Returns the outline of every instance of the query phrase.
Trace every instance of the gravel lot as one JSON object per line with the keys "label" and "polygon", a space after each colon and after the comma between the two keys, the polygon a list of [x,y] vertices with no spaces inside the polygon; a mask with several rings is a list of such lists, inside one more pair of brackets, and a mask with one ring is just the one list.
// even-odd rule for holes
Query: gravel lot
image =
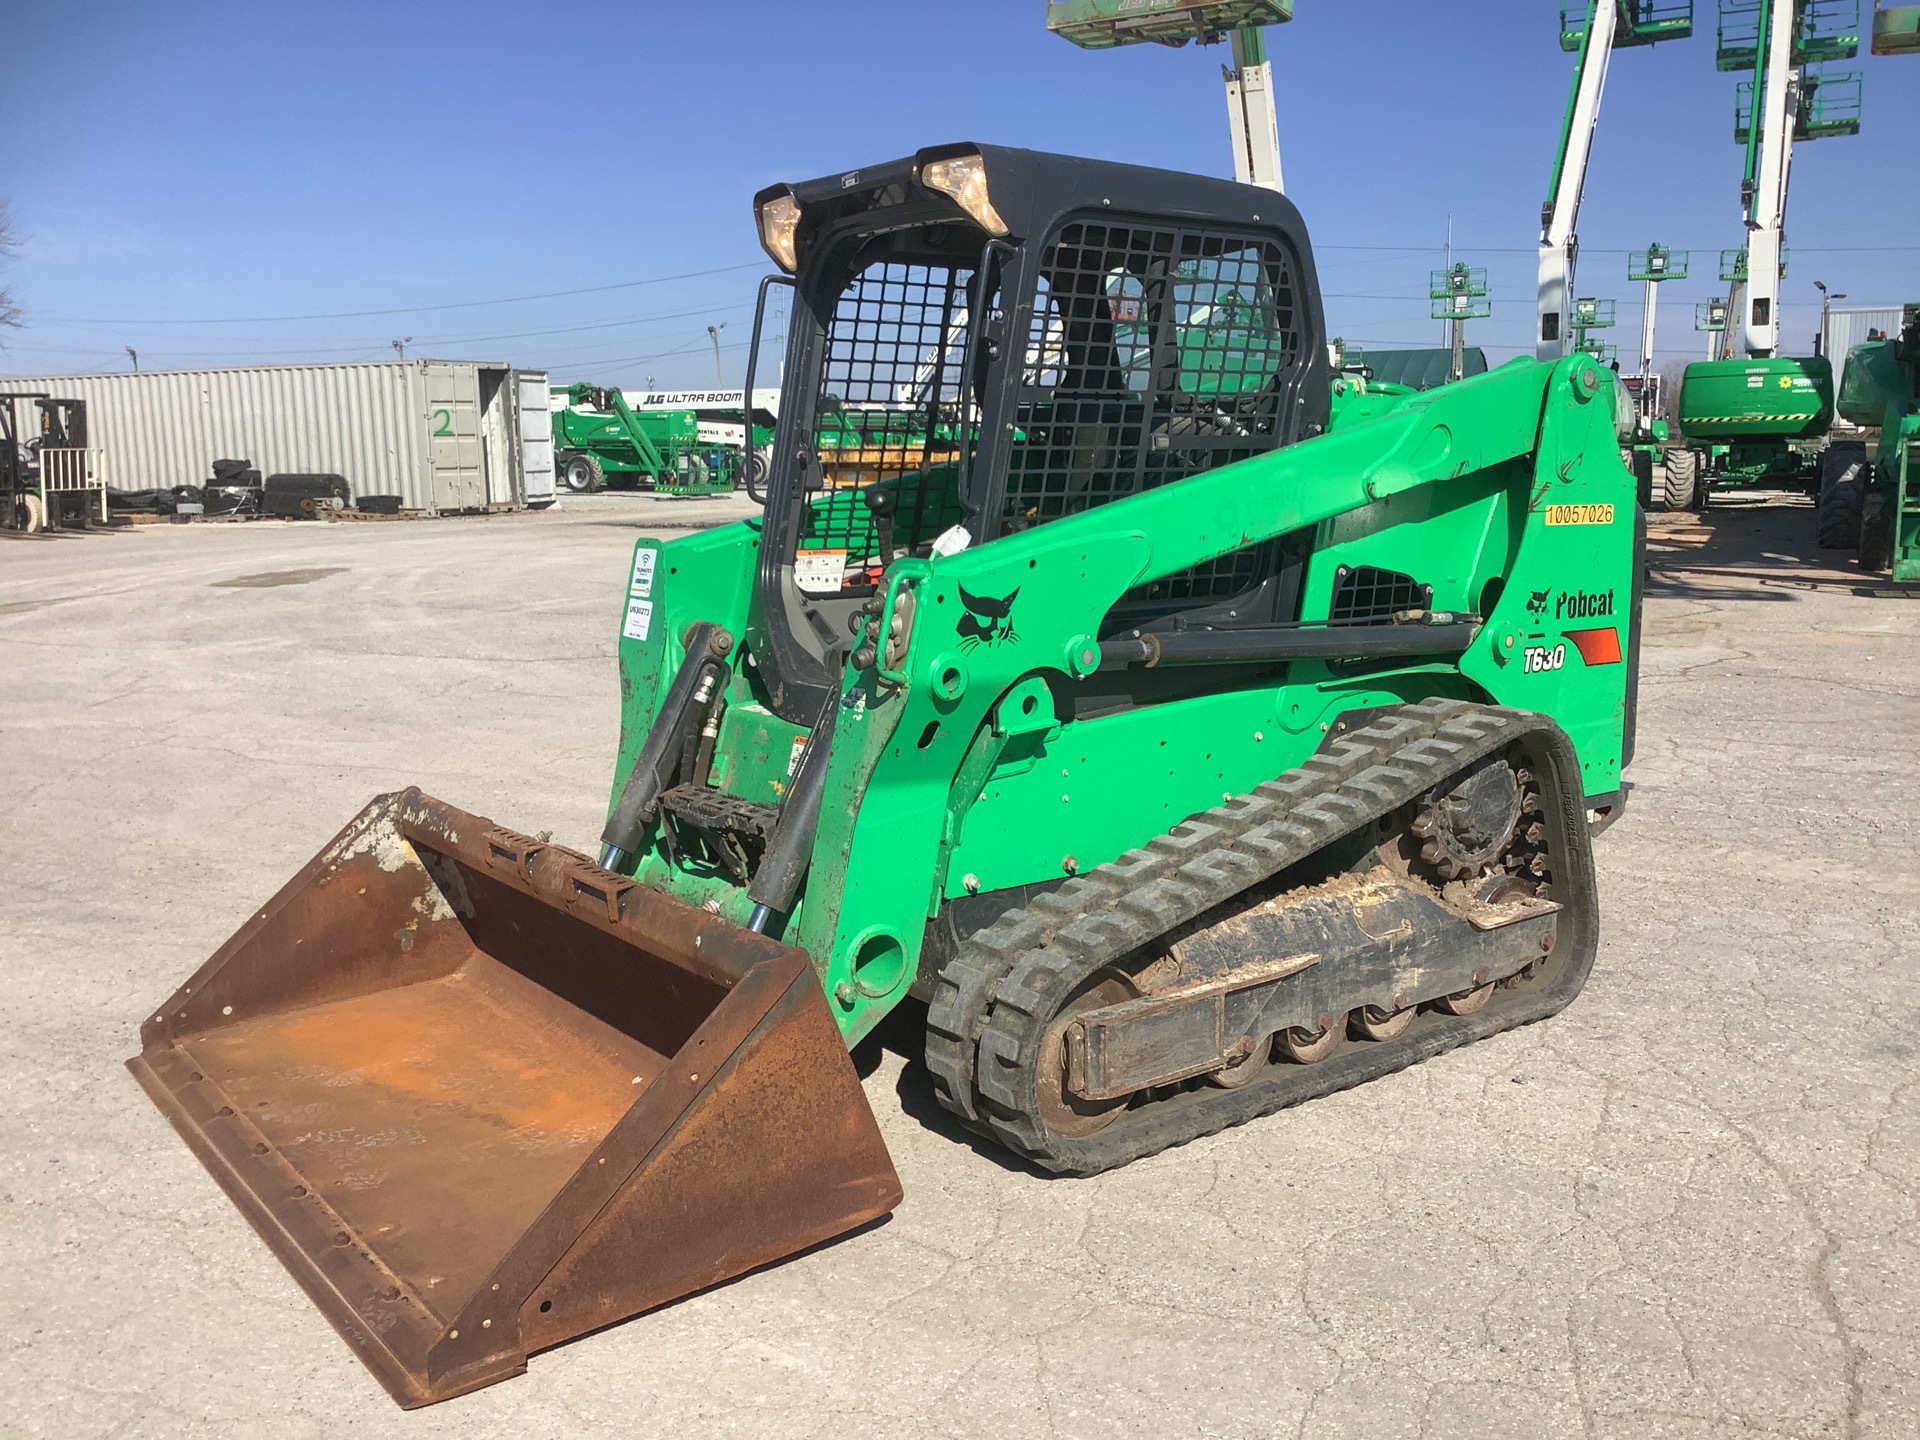
{"label": "gravel lot", "polygon": [[1598,845],[1605,921],[1600,958],[1585,994],[1560,1018],[1090,1181],[1047,1180],[976,1151],[937,1110],[905,1023],[856,1054],[908,1196],[892,1220],[862,1235],[534,1358],[526,1376],[422,1412],[402,1414],[329,1329],[123,1070],[141,1019],[375,792],[411,784],[508,824],[589,849],[599,829],[617,728],[614,640],[632,538],[740,513],[744,504],[602,495],[540,515],[417,523],[157,526],[38,540],[0,536],[0,655],[7,880],[0,897],[0,1274],[13,1398],[0,1411],[6,1435],[785,1436],[1908,1436],[1920,1432],[1920,999],[1915,815],[1920,815],[1920,601],[1813,550],[1805,505],[1730,501],[1702,516],[1655,516],[1633,804]]}

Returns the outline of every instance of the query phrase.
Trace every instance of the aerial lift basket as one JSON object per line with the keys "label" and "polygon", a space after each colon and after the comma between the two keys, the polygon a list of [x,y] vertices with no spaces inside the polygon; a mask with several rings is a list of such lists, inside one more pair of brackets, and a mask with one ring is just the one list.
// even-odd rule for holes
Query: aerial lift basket
{"label": "aerial lift basket", "polygon": [[520,1373],[529,1353],[741,1274],[886,1214],[901,1188],[806,953],[409,789],[374,801],[146,1021],[132,1071],[283,1263],[394,1397],[411,1408]]}

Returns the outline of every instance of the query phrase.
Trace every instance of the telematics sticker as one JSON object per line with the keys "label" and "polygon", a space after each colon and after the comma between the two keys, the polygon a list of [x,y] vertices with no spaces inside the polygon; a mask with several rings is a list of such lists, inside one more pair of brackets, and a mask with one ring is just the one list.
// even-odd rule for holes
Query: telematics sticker
{"label": "telematics sticker", "polygon": [[654,602],[631,595],[623,628],[623,634],[626,638],[644,642],[649,636]]}
{"label": "telematics sticker", "polygon": [[653,548],[640,548],[635,552],[630,583],[630,594],[643,599],[649,598],[657,564],[658,550]]}
{"label": "telematics sticker", "polygon": [[1614,522],[1614,506],[1610,504],[1558,504],[1546,506],[1545,524],[1552,526],[1606,525]]}

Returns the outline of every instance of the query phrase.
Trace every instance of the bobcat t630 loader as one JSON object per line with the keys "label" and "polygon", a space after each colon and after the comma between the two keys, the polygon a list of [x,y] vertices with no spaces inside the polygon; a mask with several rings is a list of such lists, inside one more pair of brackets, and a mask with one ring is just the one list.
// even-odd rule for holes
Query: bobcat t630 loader
{"label": "bobcat t630 loader", "polygon": [[[1094,1173],[1558,1012],[1581,988],[1597,945],[1591,829],[1618,811],[1633,727],[1640,532],[1608,377],[1588,357],[1518,362],[1420,394],[1372,392],[1331,371],[1311,246],[1296,209],[1276,192],[1209,178],[983,146],[953,146],[760,194],[758,228],[792,298],[785,394],[758,519],[634,550],[622,620],[623,736],[602,847],[592,859],[409,791],[380,796],[146,1021],[133,1071],[314,1300],[403,1405],[425,1404],[521,1371],[530,1352],[716,1283],[882,1216],[902,1195],[847,1051],[909,996],[926,1006],[926,1061],[941,1100],[962,1122],[1052,1172]],[[872,420],[897,441],[903,409],[920,411],[927,455],[862,488],[827,483],[819,438]]]}

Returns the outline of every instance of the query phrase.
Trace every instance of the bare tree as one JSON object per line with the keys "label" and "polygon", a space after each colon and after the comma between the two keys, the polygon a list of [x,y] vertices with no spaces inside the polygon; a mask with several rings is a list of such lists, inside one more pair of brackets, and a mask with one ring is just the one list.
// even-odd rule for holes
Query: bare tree
{"label": "bare tree", "polygon": [[[0,202],[0,260],[9,259],[18,253],[19,244],[9,207]],[[23,322],[23,313],[15,301],[10,287],[0,285],[0,328],[19,328]]]}
{"label": "bare tree", "polygon": [[1684,374],[1690,360],[1672,360],[1660,367],[1663,417],[1677,430],[1679,398]]}

